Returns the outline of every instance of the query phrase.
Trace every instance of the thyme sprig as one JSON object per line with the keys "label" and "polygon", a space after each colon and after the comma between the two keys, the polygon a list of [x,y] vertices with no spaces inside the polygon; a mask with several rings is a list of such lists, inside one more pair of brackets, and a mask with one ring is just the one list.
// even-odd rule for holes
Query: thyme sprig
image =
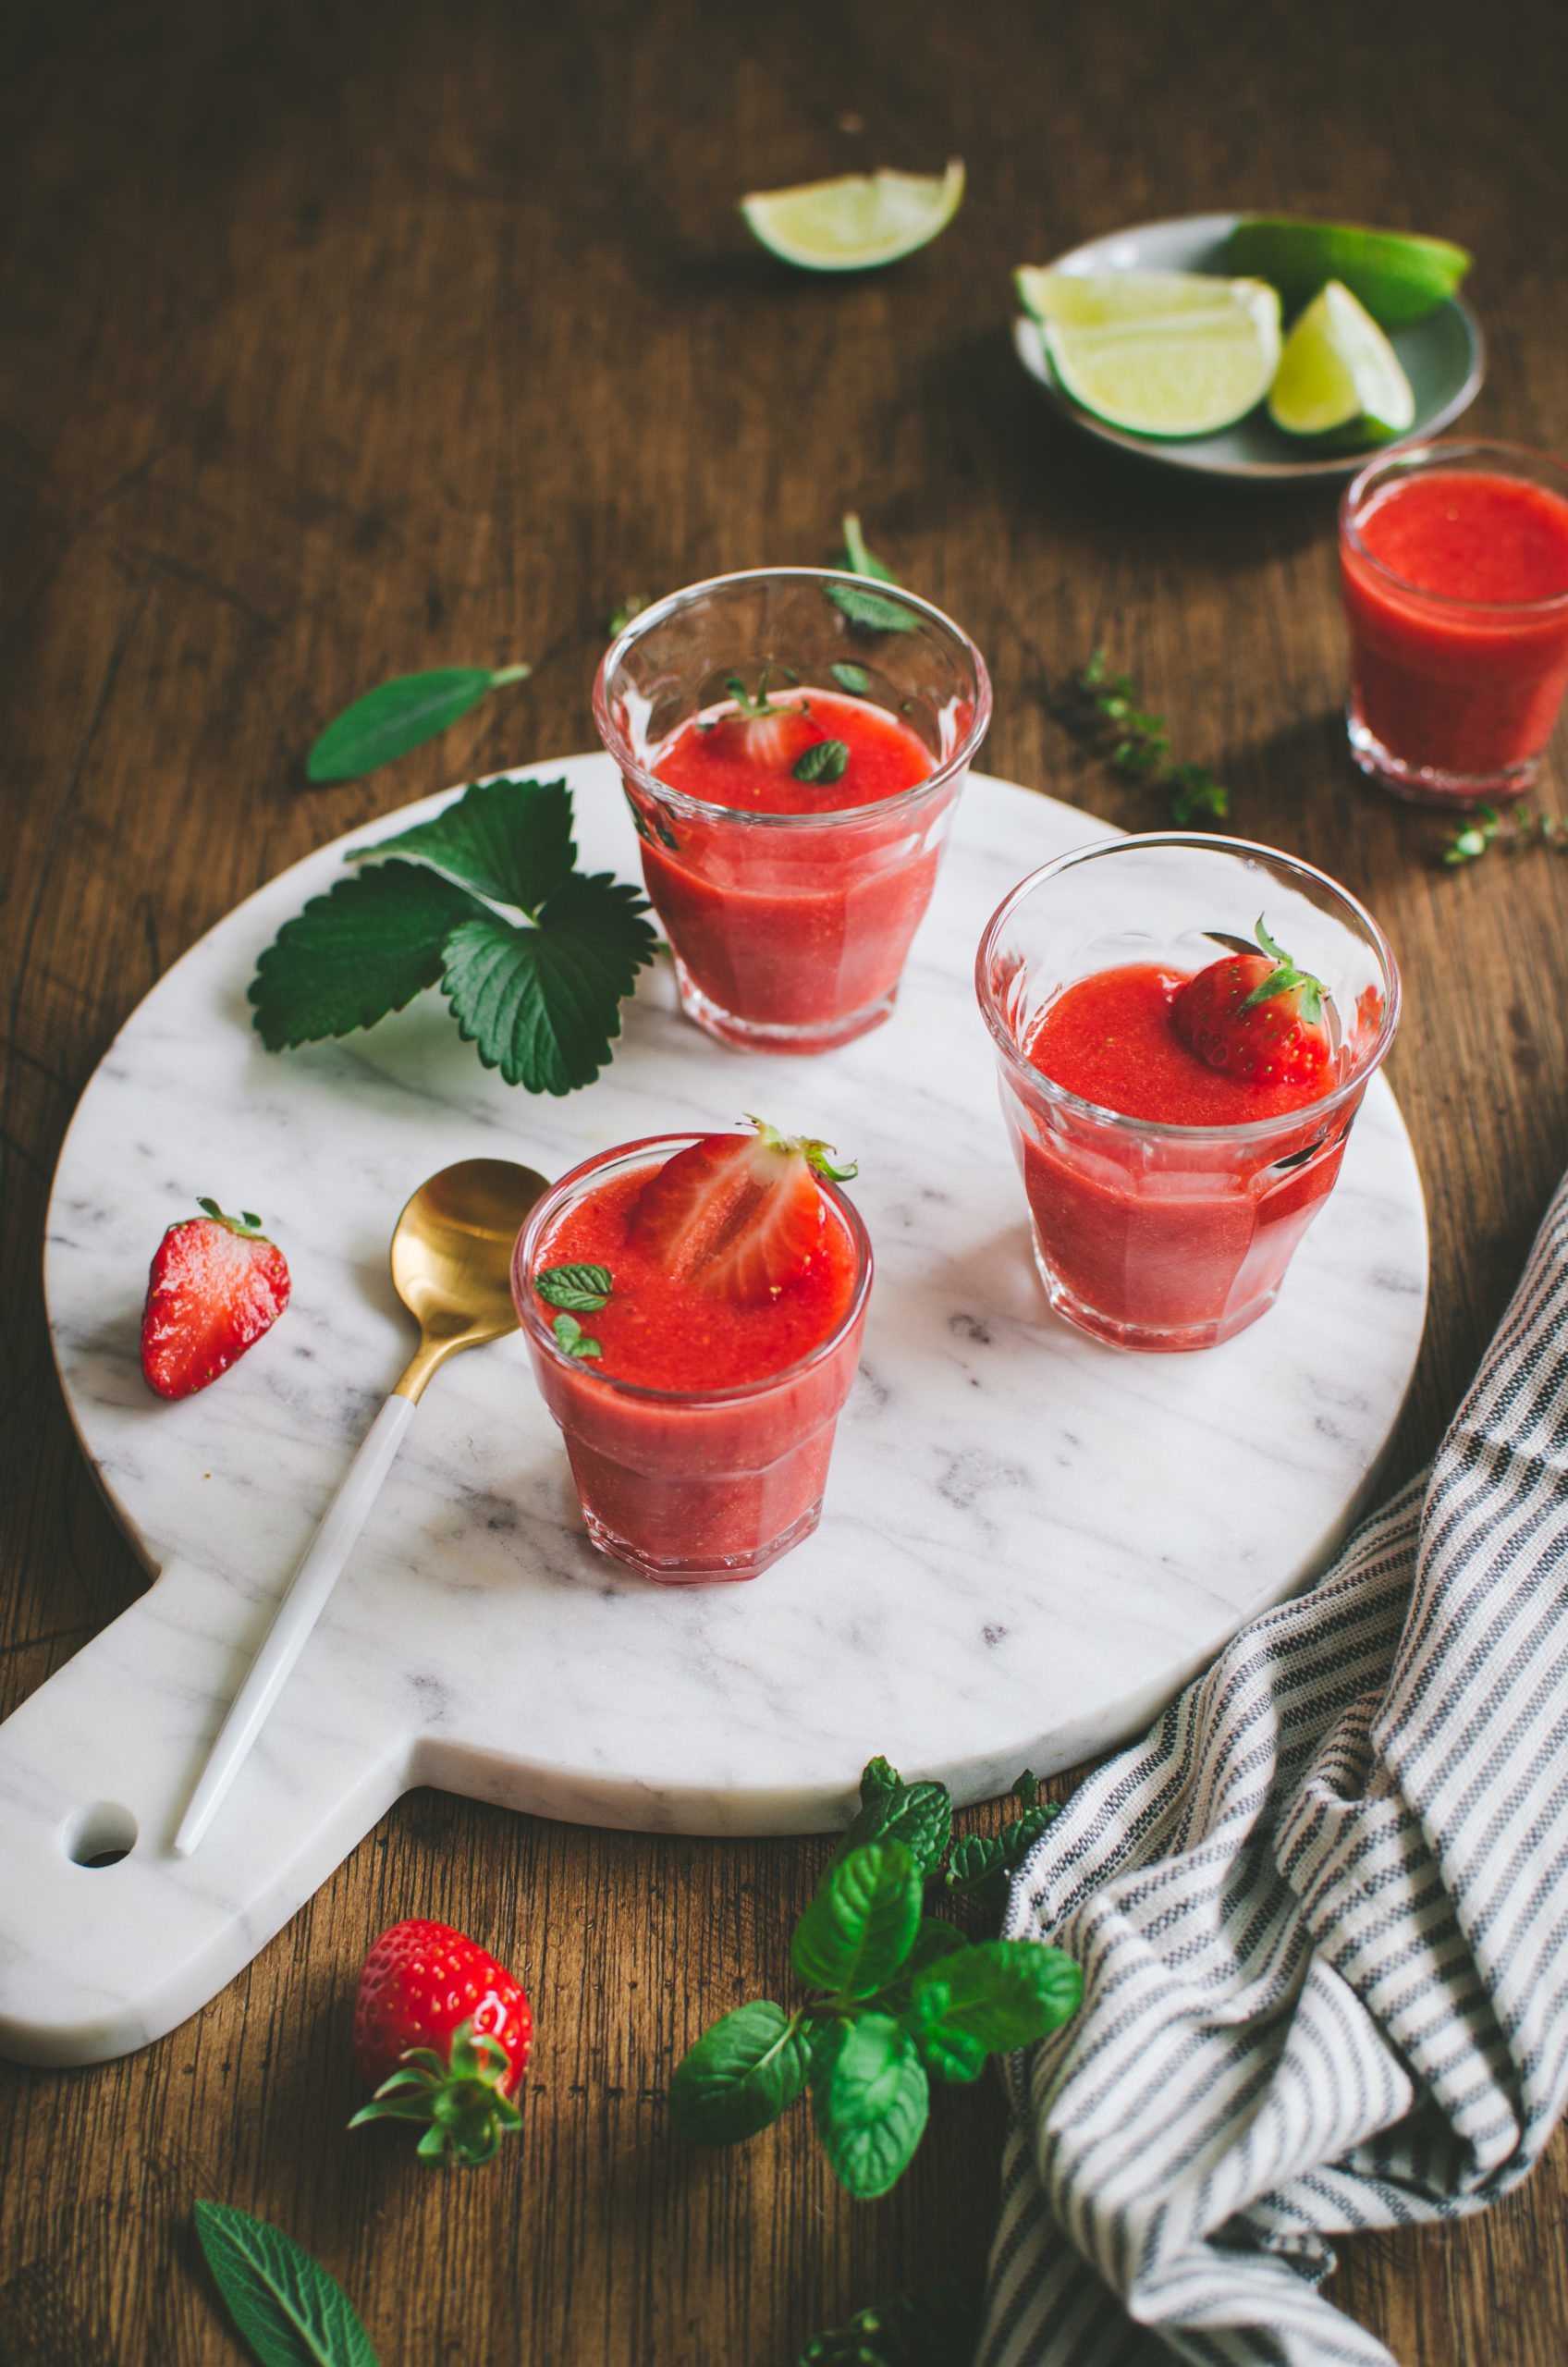
{"label": "thyme sprig", "polygon": [[1072,697],[1066,720],[1081,736],[1093,742],[1113,767],[1126,777],[1145,779],[1169,795],[1171,819],[1180,827],[1228,817],[1231,793],[1207,767],[1190,761],[1172,762],[1165,717],[1145,708],[1137,684],[1130,675],[1109,671],[1102,644],[1071,682]]}
{"label": "thyme sprig", "polygon": [[1477,807],[1473,817],[1452,835],[1441,857],[1445,867],[1464,866],[1478,859],[1500,842],[1509,852],[1518,852],[1536,845],[1561,852],[1568,852],[1568,818],[1550,812],[1532,813],[1528,808],[1516,808],[1504,819],[1493,805],[1485,803]]}

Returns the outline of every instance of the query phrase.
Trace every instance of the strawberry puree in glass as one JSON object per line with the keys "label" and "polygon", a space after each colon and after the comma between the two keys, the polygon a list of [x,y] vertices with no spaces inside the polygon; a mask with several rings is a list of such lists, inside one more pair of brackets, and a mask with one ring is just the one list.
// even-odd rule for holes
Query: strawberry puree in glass
{"label": "strawberry puree in glass", "polygon": [[[811,1053],[846,1044],[890,1017],[908,949],[929,901],[958,796],[990,718],[990,685],[978,651],[942,613],[897,586],[806,569],[761,570],[690,587],[633,619],[606,654],[594,688],[594,722],[619,767],[639,837],[646,889],[671,943],[682,1010],[713,1035],[745,1049]],[[826,766],[811,753],[829,741],[839,744]]]}
{"label": "strawberry puree in glass", "polygon": [[1526,786],[1551,731],[1568,679],[1568,474],[1544,457],[1496,447],[1439,444],[1377,464],[1350,487],[1341,522],[1341,591],[1352,640],[1351,743],[1362,767],[1402,793],[1455,803],[1517,793]]}
{"label": "strawberry puree in glass", "polygon": [[[700,1138],[690,1134],[645,1138],[582,1163],[545,1196],[519,1238],[512,1288],[541,1392],[562,1431],[590,1537],[602,1551],[664,1582],[752,1577],[816,1527],[838,1417],[855,1374],[872,1271],[871,1247],[854,1208],[831,1184],[819,1183],[826,1220],[821,1245],[806,1270],[763,1305],[744,1305],[671,1280],[639,1245],[631,1225],[643,1184],[674,1155]],[[566,1354],[553,1330],[557,1311],[532,1286],[541,1269],[580,1262],[606,1267],[614,1279],[608,1305],[576,1319],[603,1353],[590,1359]]]}

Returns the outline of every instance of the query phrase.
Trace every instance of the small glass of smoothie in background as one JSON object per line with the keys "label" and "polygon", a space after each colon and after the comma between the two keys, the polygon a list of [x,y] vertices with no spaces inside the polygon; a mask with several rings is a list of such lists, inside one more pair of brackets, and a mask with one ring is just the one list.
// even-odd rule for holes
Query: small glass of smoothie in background
{"label": "small glass of smoothie in background", "polygon": [[[1378,924],[1341,889],[1305,864],[1244,842],[1173,833],[1096,842],[1041,868],[1015,888],[987,925],[977,956],[977,996],[997,1046],[1002,1109],[1030,1207],[1036,1262],[1054,1308],[1099,1341],[1145,1351],[1194,1351],[1231,1339],[1272,1306],[1293,1251],[1335,1182],[1354,1114],[1394,1036],[1401,992],[1393,955]],[[1272,996],[1224,1015],[1226,1025],[1261,1035],[1262,1057],[1229,1051],[1211,1018],[1216,1004],[1238,1004],[1278,975],[1280,949],[1320,992]],[[1198,979],[1212,1022],[1186,1041],[1182,988]]]}
{"label": "small glass of smoothie in background", "polygon": [[1459,807],[1516,796],[1531,785],[1568,684],[1568,470],[1549,457],[1509,445],[1453,440],[1400,449],[1363,469],[1347,489],[1339,513],[1341,590],[1352,642],[1352,691],[1346,721],[1353,755],[1362,771],[1404,799]]}
{"label": "small glass of smoothie in background", "polygon": [[890,1015],[909,945],[928,903],[957,796],[989,722],[992,693],[984,662],[967,636],[929,604],[891,584],[801,568],[737,574],[680,591],[638,616],[606,652],[594,689],[599,737],[619,766],[641,842],[645,887],[673,949],[682,1009],[717,1038],[747,1049],[807,1054],[850,1042]]}
{"label": "small glass of smoothie in background", "polygon": [[[562,1432],[589,1534],[599,1550],[655,1579],[672,1583],[753,1577],[816,1528],[838,1417],[855,1376],[874,1265],[869,1239],[854,1207],[827,1173],[802,1184],[799,1157],[781,1160],[765,1127],[756,1137],[674,1134],[645,1138],[603,1153],[576,1167],[537,1203],[514,1251],[513,1294],[541,1392]],[[697,1182],[676,1195],[680,1240],[645,1222],[658,1179],[668,1183],[655,1213],[667,1220],[682,1153]],[[778,1171],[785,1174],[786,1206],[767,1197]]]}

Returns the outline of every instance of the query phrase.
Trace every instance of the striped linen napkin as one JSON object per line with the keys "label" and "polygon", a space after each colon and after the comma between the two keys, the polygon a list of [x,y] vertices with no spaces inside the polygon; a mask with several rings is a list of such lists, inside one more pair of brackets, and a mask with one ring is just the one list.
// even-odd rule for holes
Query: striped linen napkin
{"label": "striped linen napkin", "polygon": [[1389,2351],[1320,2297],[1334,2232],[1424,2224],[1477,2210],[1525,2177],[1568,2100],[1568,1178],[1563,1181],[1486,1362],[1431,1467],[1360,1530],[1322,1585],[1252,1623],[1139,1744],[1083,1784],[1014,1882],[1007,1932],[1064,1946],[1084,1968],[1082,2013],[1033,2054],[1010,2060],[1012,2120],[978,2367],[1390,2367]]}

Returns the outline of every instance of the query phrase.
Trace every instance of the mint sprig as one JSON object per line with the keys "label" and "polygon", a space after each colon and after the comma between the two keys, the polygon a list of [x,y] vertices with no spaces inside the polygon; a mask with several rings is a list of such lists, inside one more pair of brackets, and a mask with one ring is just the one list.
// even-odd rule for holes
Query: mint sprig
{"label": "mint sprig", "polygon": [[606,875],[576,871],[571,798],[566,782],[508,779],[469,789],[432,820],[349,854],[365,867],[307,905],[262,955],[249,993],[255,1028],[268,1049],[278,1050],[369,1027],[439,983],[464,1039],[474,1042],[483,1066],[499,1069],[506,1083],[559,1096],[590,1083],[609,1061],[622,1001],[657,944],[638,890]]}
{"label": "mint sprig", "polygon": [[319,735],[306,760],[307,777],[316,783],[355,779],[401,755],[449,728],[493,689],[529,677],[532,668],[521,663],[499,668],[459,667],[433,669],[390,680],[354,701]]}
{"label": "mint sprig", "polygon": [[325,2267],[281,2230],[230,2205],[197,2200],[193,2212],[196,2232],[214,2280],[242,2337],[264,2367],[377,2367],[376,2355],[354,2306]]}
{"label": "mint sprig", "polygon": [[[902,606],[852,585],[833,584],[827,587],[827,596],[852,624],[870,632],[913,632],[918,630],[918,619]],[[834,562],[844,572],[896,586],[899,581],[890,568],[866,547],[858,515],[848,513],[842,520],[843,548]]]}
{"label": "mint sprig", "polygon": [[796,2367],[970,2367],[981,2332],[979,2295],[949,2280],[937,2287],[904,2293],[860,2311],[843,2326],[811,2336],[799,2353]]}
{"label": "mint sprig", "polygon": [[1131,676],[1110,672],[1103,646],[1096,646],[1085,666],[1072,680],[1061,715],[1071,730],[1094,742],[1113,767],[1125,776],[1148,779],[1169,796],[1170,818],[1181,828],[1226,818],[1230,810],[1230,792],[1208,767],[1190,761],[1173,762],[1165,716],[1145,709],[1137,684]]}
{"label": "mint sprig", "polygon": [[[684,2057],[671,2082],[668,2111],[678,2134],[704,2145],[740,2142],[777,2119],[809,2084],[814,2119],[834,2173],[857,2198],[884,2194],[906,2167],[926,2123],[930,2078],[964,2083],[975,2078],[988,2055],[1034,2042],[1074,2012],[1082,1991],[1078,1967],[1061,1952],[1025,1942],[969,1942],[953,1925],[921,1913],[925,1883],[940,1870],[951,1835],[951,1798],[940,1783],[906,1784],[884,1758],[864,1771],[861,1809],[796,1928],[791,1953],[794,1970],[812,1994],[790,2013],[770,2001],[741,2006],[710,2028]],[[1026,1804],[1002,1850],[1017,1849],[1016,1825],[1055,1813],[1036,1801],[1033,1776],[1023,1777]]]}
{"label": "mint sprig", "polygon": [[574,1313],[597,1312],[606,1305],[614,1290],[611,1269],[595,1263],[573,1263],[540,1269],[533,1278],[534,1291],[551,1306]]}

